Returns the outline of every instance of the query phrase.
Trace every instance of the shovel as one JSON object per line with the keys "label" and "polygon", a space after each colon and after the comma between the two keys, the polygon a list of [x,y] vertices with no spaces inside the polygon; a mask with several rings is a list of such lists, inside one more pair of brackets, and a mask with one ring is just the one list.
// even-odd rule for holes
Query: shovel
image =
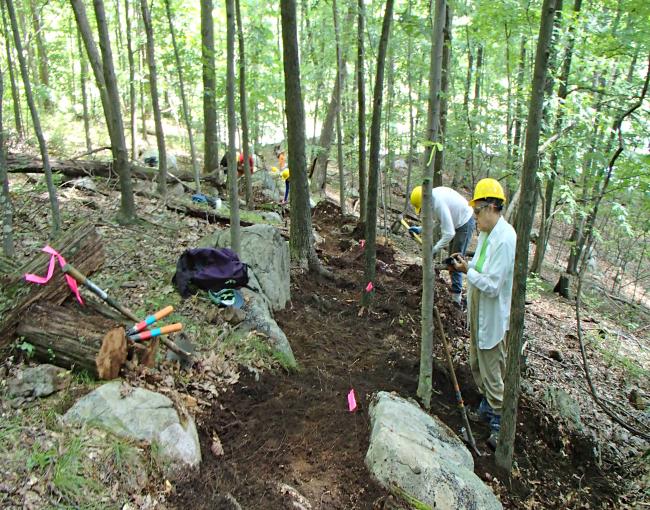
{"label": "shovel", "polygon": [[[71,276],[80,283],[85,286],[104,301],[127,317],[139,324],[140,320],[133,312],[121,305],[113,299],[103,290],[85,276],[70,264],[65,264],[63,268],[63,272]],[[160,335],[161,342],[180,357],[191,359],[191,354],[178,347],[170,340]]]}

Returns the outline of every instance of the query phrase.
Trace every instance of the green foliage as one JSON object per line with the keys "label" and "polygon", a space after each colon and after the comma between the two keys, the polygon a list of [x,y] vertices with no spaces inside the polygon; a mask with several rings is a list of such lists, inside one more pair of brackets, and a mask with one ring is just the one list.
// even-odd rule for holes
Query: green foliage
{"label": "green foliage", "polygon": [[35,351],[35,349],[34,345],[28,342],[24,341],[20,342],[22,343],[16,345],[16,347],[24,353],[28,358],[32,357]]}

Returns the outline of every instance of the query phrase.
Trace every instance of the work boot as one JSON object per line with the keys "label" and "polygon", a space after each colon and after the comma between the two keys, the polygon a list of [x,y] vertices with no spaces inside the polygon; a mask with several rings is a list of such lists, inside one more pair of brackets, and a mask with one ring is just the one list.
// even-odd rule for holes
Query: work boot
{"label": "work boot", "polygon": [[496,414],[493,414],[490,420],[490,428],[491,432],[489,437],[486,442],[487,442],[488,446],[494,450],[496,450],[499,438],[500,428],[500,415]]}
{"label": "work boot", "polygon": [[491,423],[492,418],[495,416],[493,410],[485,397],[483,397],[477,409],[468,409],[467,412],[468,418],[474,422],[478,423],[483,422],[487,423]]}

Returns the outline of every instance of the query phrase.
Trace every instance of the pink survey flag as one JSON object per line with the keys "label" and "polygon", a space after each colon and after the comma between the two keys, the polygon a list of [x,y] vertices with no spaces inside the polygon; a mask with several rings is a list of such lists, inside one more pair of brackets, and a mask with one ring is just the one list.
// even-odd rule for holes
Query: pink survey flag
{"label": "pink survey flag", "polygon": [[360,244],[360,248],[363,249],[364,249],[365,245],[365,239],[361,239],[359,243]]}
{"label": "pink survey flag", "polygon": [[[42,285],[47,283],[52,278],[56,262],[57,260],[61,268],[66,264],[65,258],[54,249],[48,245],[47,245],[41,250],[51,255],[46,276],[42,277],[35,274],[25,274],[24,277],[26,281]],[[76,280],[66,273],[65,278],[68,285],[80,304],[84,304],[79,292]]]}
{"label": "pink survey flag", "polygon": [[356,411],[357,407],[357,406],[354,389],[351,389],[347,396],[348,400],[349,411],[352,412]]}
{"label": "pink survey flag", "polygon": [[372,283],[373,282],[369,282],[365,290],[368,293],[372,291],[374,287]]}

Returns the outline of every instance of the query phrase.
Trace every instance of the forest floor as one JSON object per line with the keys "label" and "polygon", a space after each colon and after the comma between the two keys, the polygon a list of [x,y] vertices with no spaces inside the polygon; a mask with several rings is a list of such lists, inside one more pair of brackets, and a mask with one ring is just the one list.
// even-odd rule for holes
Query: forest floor
{"label": "forest floor", "polygon": [[[66,226],[83,217],[95,222],[105,244],[107,263],[92,279],[139,313],[171,303],[202,356],[220,370],[219,377],[208,378],[203,371],[182,371],[164,362],[158,371],[128,374],[130,383],[192,398],[204,457],[200,469],[172,483],[163,479],[154,465],[144,464],[144,482],[134,484],[134,467],[124,470],[123,450],[130,447],[146,457],[147,449],[141,445],[125,445],[92,430],[75,439],[60,423],[61,413],[98,384],[78,375],[62,395],[16,406],[6,399],[4,381],[0,389],[0,503],[4,508],[232,508],[257,509],[293,508],[298,492],[316,509],[409,508],[372,481],[363,462],[369,439],[368,402],[375,391],[384,390],[415,398],[419,367],[421,268],[417,263],[420,249],[403,233],[379,247],[375,302],[370,310],[359,310],[364,259],[353,218],[342,218],[337,205],[325,200],[314,209],[313,224],[323,241],[317,246],[322,263],[337,276],[334,281],[291,269],[291,303],[275,316],[292,347],[300,369],[289,374],[272,362],[237,351],[237,346],[218,344],[218,327],[209,323],[210,303],[196,298],[182,302],[169,283],[179,254],[219,226],[181,215],[145,194],[138,196],[139,226],[124,228],[111,223],[120,201],[112,183],[101,181],[96,193],[72,186],[61,187],[62,212]],[[526,314],[528,341],[519,406],[514,469],[509,483],[495,478],[494,455],[485,444],[488,428],[477,424],[474,431],[482,457],[475,457],[475,473],[493,489],[506,508],[632,508],[649,502],[648,445],[622,429],[597,408],[590,396],[583,372],[573,304],[550,292],[547,283],[539,280],[529,292]],[[630,310],[628,324],[600,313],[593,299],[583,313],[588,356],[596,389],[621,415],[648,425],[650,359],[647,310]],[[25,260],[41,249],[47,239],[47,195],[26,177],[12,181],[18,259]],[[448,303],[448,275],[437,275],[436,297],[452,349],[463,397],[472,406],[479,400],[467,363],[468,341],[464,313]],[[430,410],[456,431],[462,426],[439,342],[434,339],[434,391]],[[549,386],[560,387],[579,406],[579,427],[572,427],[541,398]],[[6,377],[29,361],[24,349],[15,348],[0,367]],[[360,409],[348,413],[346,395],[354,388]],[[71,480],[58,469],[65,461]],[[629,399],[633,389],[642,401]]]}

